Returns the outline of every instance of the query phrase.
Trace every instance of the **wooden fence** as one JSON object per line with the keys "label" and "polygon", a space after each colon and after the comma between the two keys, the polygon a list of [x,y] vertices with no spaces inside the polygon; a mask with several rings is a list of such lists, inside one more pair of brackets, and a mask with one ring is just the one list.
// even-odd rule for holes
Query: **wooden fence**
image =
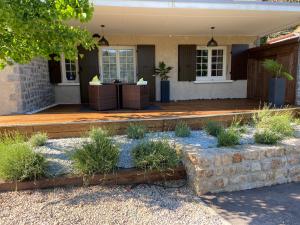
{"label": "wooden fence", "polygon": [[259,100],[263,102],[268,102],[268,83],[270,76],[268,72],[262,67],[262,61],[265,59],[275,59],[284,65],[294,77],[294,81],[288,81],[286,89],[286,98],[285,100],[286,104],[295,104],[296,84],[296,79],[298,64],[298,56],[299,40],[297,39],[290,40],[274,44],[253,48],[248,50],[248,62],[247,69],[248,81],[247,94],[248,98],[253,99]]}

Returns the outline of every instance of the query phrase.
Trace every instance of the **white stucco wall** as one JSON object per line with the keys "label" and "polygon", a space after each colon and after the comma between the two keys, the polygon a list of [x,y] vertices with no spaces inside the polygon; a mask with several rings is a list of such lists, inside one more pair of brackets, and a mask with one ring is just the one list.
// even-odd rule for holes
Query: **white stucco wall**
{"label": "white stucco wall", "polygon": [[79,104],[81,103],[80,92],[80,86],[78,85],[62,85],[58,84],[60,85],[55,85],[55,103],[58,104]]}
{"label": "white stucco wall", "polygon": [[[155,55],[156,66],[160,61],[164,61],[169,66],[174,67],[170,74],[171,90],[171,100],[207,99],[220,98],[246,98],[247,94],[247,81],[236,81],[224,83],[205,83],[200,84],[192,82],[178,82],[178,45],[183,44],[194,44],[205,47],[210,37],[194,36],[107,36],[111,46],[117,45],[122,46],[145,44],[155,45]],[[232,44],[246,44],[253,45],[257,37],[250,36],[220,37],[214,37],[218,42],[219,46],[227,46],[227,52],[226,79],[230,81],[231,57],[230,53]],[[160,82],[158,78],[156,80],[156,100],[160,101]]]}

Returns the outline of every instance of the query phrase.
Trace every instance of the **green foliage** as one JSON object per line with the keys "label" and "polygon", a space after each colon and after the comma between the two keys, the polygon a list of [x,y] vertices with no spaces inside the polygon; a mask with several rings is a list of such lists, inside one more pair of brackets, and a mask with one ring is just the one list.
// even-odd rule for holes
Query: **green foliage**
{"label": "green foliage", "polygon": [[234,129],[235,130],[239,133],[241,134],[246,133],[247,130],[246,129],[245,125],[242,124],[242,120],[237,118],[238,117],[234,117],[234,118],[230,126],[230,129]]}
{"label": "green foliage", "polygon": [[15,137],[10,137],[7,135],[6,137],[1,139],[0,146],[0,179],[10,181],[14,181],[35,180],[45,176],[45,173],[47,165],[46,160],[43,156],[39,154],[34,152],[31,147],[27,143],[23,142],[24,140],[22,136],[18,135]]}
{"label": "green foliage", "polygon": [[289,72],[284,66],[284,65],[279,63],[275,60],[271,59],[265,59],[262,64],[264,68],[268,71],[276,78],[286,78],[288,80],[292,80],[294,79],[292,75]]}
{"label": "green foliage", "polygon": [[30,144],[34,147],[42,146],[45,145],[48,139],[47,133],[46,133],[39,132],[31,136],[31,138],[29,140]]}
{"label": "green foliage", "polygon": [[18,132],[7,132],[0,135],[0,145],[8,145],[12,144],[23,143],[27,141],[27,137],[24,135]]}
{"label": "green foliage", "polygon": [[133,139],[140,139],[144,138],[146,131],[146,127],[142,125],[136,124],[130,124],[127,129],[126,132],[128,138]]}
{"label": "green foliage", "polygon": [[253,116],[253,120],[256,128],[259,130],[269,130],[278,134],[283,137],[288,137],[293,135],[294,130],[291,123],[292,123],[294,119],[293,118],[292,112],[288,110],[278,111],[273,111],[269,108],[265,106],[260,110]]}
{"label": "green foliage", "polygon": [[95,43],[91,35],[88,31],[77,26],[71,26],[67,24],[71,21],[76,21],[87,22],[92,18],[93,8],[89,0],[33,0],[0,0],[0,13],[1,17],[0,22],[0,69],[4,68],[7,64],[19,63],[24,64],[29,62],[36,57],[40,57],[49,58],[49,54],[55,54],[59,56],[63,52],[65,57],[72,60],[76,59],[78,54],[77,50],[78,44],[87,49],[91,49]]}
{"label": "green foliage", "polygon": [[178,137],[186,137],[190,136],[191,132],[191,130],[189,126],[184,122],[178,122],[180,123],[176,124],[175,131],[175,135]]}
{"label": "green foliage", "polygon": [[215,121],[209,121],[205,124],[204,129],[208,134],[209,134],[216,137],[224,130],[224,127],[219,123]]}
{"label": "green foliage", "polygon": [[170,66],[166,66],[166,65],[162,60],[160,63],[159,61],[159,65],[158,68],[155,68],[155,75],[160,77],[162,81],[163,80],[168,80],[169,78],[169,76],[167,74],[174,68]]}
{"label": "green foliage", "polygon": [[105,174],[110,172],[114,170],[117,166],[118,161],[119,157],[119,149],[108,136],[107,132],[99,128],[95,128],[90,131],[90,141],[84,143],[82,147],[75,150],[75,151],[71,156],[75,170],[79,173],[83,175],[91,176],[97,173]]}
{"label": "green foliage", "polygon": [[218,141],[218,145],[219,147],[228,146],[232,146],[237,145],[239,144],[240,136],[239,132],[236,130],[231,128],[227,128],[229,129],[223,130],[219,133],[217,137]]}
{"label": "green foliage", "polygon": [[281,136],[277,133],[274,132],[270,130],[264,130],[260,131],[257,131],[254,136],[255,142],[261,144],[266,144],[270,145],[275,144],[279,141],[281,140]]}
{"label": "green foliage", "polygon": [[[257,131],[255,135],[257,136],[256,140],[262,140],[261,136],[265,136],[265,140],[271,139],[275,141],[276,139],[276,142],[286,137],[289,137],[293,135],[294,131],[292,124],[293,120],[293,116],[291,111],[286,110],[282,111],[276,111],[276,112],[271,110],[266,106],[265,106],[254,115],[253,120]],[[270,138],[271,135],[275,136],[274,138]],[[271,141],[270,143],[274,144],[275,143]],[[263,142],[259,142],[257,143],[261,143]]]}
{"label": "green foliage", "polygon": [[171,169],[177,166],[180,162],[180,158],[176,151],[176,149],[169,144],[165,139],[161,141],[146,141],[141,143],[132,149],[132,154],[134,163],[137,168],[145,170],[145,171],[150,170],[167,171],[165,170]]}

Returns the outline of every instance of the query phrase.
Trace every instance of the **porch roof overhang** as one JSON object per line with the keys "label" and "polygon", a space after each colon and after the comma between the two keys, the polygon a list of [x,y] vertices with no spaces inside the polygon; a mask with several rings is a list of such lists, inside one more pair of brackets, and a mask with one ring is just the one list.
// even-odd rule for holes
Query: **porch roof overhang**
{"label": "porch roof overhang", "polygon": [[84,25],[93,33],[100,31],[100,24],[105,24],[106,28],[105,33],[111,35],[163,35],[186,36],[206,36],[210,35],[210,26],[216,26],[216,36],[261,36],[300,24],[300,4],[284,3],[262,2],[247,0],[249,1],[215,0],[210,1],[200,0],[122,0],[93,0],[95,8],[93,18],[89,23]]}

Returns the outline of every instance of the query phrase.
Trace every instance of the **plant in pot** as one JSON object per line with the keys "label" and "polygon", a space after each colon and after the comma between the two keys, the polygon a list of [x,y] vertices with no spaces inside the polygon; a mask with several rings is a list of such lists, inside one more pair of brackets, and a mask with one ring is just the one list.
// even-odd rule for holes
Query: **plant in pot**
{"label": "plant in pot", "polygon": [[269,72],[271,73],[272,77],[269,81],[269,89],[268,96],[269,102],[272,106],[279,107],[283,106],[285,102],[286,81],[287,80],[293,80],[293,77],[283,65],[272,59],[265,59],[262,64],[265,69]]}
{"label": "plant in pot", "polygon": [[155,75],[153,76],[159,76],[161,80],[161,86],[160,84],[161,90],[161,102],[169,102],[170,100],[170,86],[169,75],[168,77],[169,72],[174,68],[170,66],[167,66],[162,60],[159,64],[157,68],[155,68]]}

